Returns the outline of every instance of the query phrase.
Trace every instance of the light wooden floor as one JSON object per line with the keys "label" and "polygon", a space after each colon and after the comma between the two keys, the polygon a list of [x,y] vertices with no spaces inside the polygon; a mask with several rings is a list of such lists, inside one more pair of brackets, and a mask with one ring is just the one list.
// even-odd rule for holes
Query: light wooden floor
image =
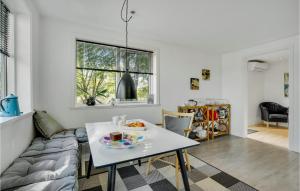
{"label": "light wooden floor", "polygon": [[300,155],[297,153],[289,151],[284,148],[256,141],[251,139],[232,136],[225,136],[214,140],[213,142],[205,142],[199,146],[190,149],[189,152],[195,156],[239,179],[261,191],[299,191],[299,163]]}
{"label": "light wooden floor", "polygon": [[270,126],[268,129],[265,125],[257,125],[255,126],[249,126],[249,129],[257,130],[258,132],[250,134],[248,134],[248,138],[263,142],[278,146],[286,148],[288,148],[288,129],[283,127]]}

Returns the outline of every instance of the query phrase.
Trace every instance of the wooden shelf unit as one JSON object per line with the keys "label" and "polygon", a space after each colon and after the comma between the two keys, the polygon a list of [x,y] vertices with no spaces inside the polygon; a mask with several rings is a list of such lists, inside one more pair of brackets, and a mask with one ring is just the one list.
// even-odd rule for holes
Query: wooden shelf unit
{"label": "wooden shelf unit", "polygon": [[[230,133],[231,109],[231,105],[229,104],[218,104],[214,105],[194,106],[179,106],[178,108],[178,112],[189,113],[194,112],[195,114],[194,120],[193,123],[193,128],[196,128],[200,126],[207,132],[207,136],[204,138],[195,138],[195,140],[200,141],[209,140],[219,136],[227,135]],[[218,129],[220,125],[224,125],[226,127],[225,130],[221,131]],[[214,119],[214,113],[217,111],[218,115],[217,119]]]}

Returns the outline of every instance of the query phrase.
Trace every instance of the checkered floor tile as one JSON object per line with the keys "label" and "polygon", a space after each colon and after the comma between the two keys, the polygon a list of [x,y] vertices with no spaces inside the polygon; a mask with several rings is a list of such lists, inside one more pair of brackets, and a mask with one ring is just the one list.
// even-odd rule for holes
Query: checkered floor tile
{"label": "checkered floor tile", "polygon": [[[146,171],[147,163],[143,163],[142,166],[134,165],[118,167],[116,179],[116,191],[176,191],[175,168],[169,164],[159,161],[155,161],[151,166],[151,172],[146,176]],[[188,177],[191,191],[255,191],[257,190],[248,185],[212,166],[193,156],[189,155],[190,161],[193,169],[188,173]],[[107,173],[105,172],[99,175],[94,175],[89,179],[83,178],[79,180],[79,184],[80,190],[89,191],[106,190]],[[184,191],[184,187],[180,175],[180,183],[179,190]],[[168,161],[174,161],[175,155],[168,158]]]}

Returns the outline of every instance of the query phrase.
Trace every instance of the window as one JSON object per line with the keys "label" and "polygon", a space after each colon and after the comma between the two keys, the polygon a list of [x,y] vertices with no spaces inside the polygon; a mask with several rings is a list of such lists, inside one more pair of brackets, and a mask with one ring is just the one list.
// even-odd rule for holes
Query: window
{"label": "window", "polygon": [[[76,44],[77,53],[76,58],[76,100],[77,104],[84,104],[89,97],[95,97],[97,104],[109,104],[111,100],[116,97],[117,85],[123,74],[126,70],[125,59],[125,55],[126,49],[123,47],[78,40],[77,39]],[[135,83],[137,91],[137,102],[146,103],[149,95],[153,94],[153,90],[152,86],[153,82],[153,66],[152,61],[153,53],[149,51],[127,48],[128,62],[128,70]]]}
{"label": "window", "polygon": [[4,98],[7,94],[7,59],[10,55],[10,40],[11,15],[9,10],[5,4],[1,0],[0,3],[0,52],[0,98]]}

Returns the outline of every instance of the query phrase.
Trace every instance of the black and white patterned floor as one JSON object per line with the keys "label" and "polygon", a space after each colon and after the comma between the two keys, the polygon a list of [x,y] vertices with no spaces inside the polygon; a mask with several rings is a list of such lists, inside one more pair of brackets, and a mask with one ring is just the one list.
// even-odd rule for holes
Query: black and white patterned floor
{"label": "black and white patterned floor", "polygon": [[[156,160],[151,167],[151,172],[147,177],[146,170],[147,163],[143,163],[142,166],[134,165],[119,167],[117,171],[116,182],[116,191],[176,191],[175,168],[171,165]],[[235,191],[254,191],[257,190],[224,172],[202,161],[191,155],[189,157],[192,168],[191,172],[188,172],[190,187],[192,191],[224,191],[228,190]],[[84,178],[79,180],[79,185],[81,190],[87,191],[106,190],[107,173],[102,173],[99,175],[94,175],[88,180]],[[175,158],[174,156],[166,158],[171,162],[174,162]],[[184,190],[182,181],[181,181],[179,190]]]}

